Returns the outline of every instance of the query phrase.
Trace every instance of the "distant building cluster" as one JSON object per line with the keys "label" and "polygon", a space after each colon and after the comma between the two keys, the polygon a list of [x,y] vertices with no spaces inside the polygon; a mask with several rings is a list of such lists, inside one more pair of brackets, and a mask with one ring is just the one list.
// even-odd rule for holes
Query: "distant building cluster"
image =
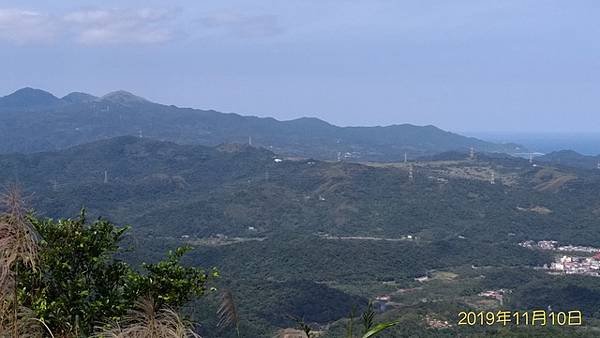
{"label": "distant building cluster", "polygon": [[375,297],[375,298],[372,304],[373,304],[374,309],[379,312],[383,312],[387,311],[389,307],[395,307],[399,304],[397,303],[392,302],[392,298],[391,295],[385,294]]}
{"label": "distant building cluster", "polygon": [[429,315],[426,315],[425,320],[427,326],[431,328],[439,329],[443,329],[452,327],[452,326],[447,320],[443,320],[435,318]]}
{"label": "distant building cluster", "polygon": [[482,297],[491,298],[498,300],[502,305],[504,300],[505,295],[512,293],[512,290],[506,289],[499,289],[497,290],[490,290],[484,291],[479,293],[478,296]]}
{"label": "distant building cluster", "polygon": [[590,247],[586,246],[580,246],[572,245],[558,246],[558,242],[553,240],[544,240],[536,242],[531,240],[530,240],[519,243],[520,246],[531,249],[537,249],[554,251],[569,252],[577,252],[596,253],[600,252],[599,248]]}
{"label": "distant building cluster", "polygon": [[388,302],[391,300],[391,296],[389,295],[384,295],[380,296],[378,296],[374,299],[377,301]]}
{"label": "distant building cluster", "polygon": [[337,160],[340,161],[344,160],[357,159],[361,157],[361,153],[359,152],[349,152],[341,153],[343,152],[338,152],[337,155]]}
{"label": "distant building cluster", "polygon": [[595,256],[591,257],[562,256],[557,258],[549,267],[545,267],[552,273],[585,275],[599,277],[600,267],[600,254],[596,254]]}
{"label": "distant building cluster", "polygon": [[551,240],[545,240],[537,242],[530,240],[519,243],[519,245],[526,248],[562,252],[576,252],[592,254],[595,255],[586,257],[573,255],[557,255],[554,262],[549,265],[544,265],[543,269],[548,270],[548,273],[553,274],[583,275],[600,277],[600,249],[594,247],[570,245],[559,246],[557,241]]}

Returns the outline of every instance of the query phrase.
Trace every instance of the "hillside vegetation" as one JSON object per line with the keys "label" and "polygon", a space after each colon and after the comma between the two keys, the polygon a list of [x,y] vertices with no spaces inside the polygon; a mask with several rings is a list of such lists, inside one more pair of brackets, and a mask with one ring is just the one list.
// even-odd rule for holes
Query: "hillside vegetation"
{"label": "hillside vegetation", "polygon": [[[435,282],[426,288],[422,297],[403,292],[400,314],[422,313],[423,308],[452,317],[451,307],[471,307],[469,299],[490,285],[483,269],[506,275],[506,283],[519,274],[518,268],[540,266],[553,260],[550,254],[517,246],[520,241],[551,239],[567,244],[600,245],[597,218],[600,202],[596,189],[600,183],[600,176],[596,171],[532,165],[526,160],[504,156],[478,154],[474,160],[464,153],[439,154],[426,160],[405,163],[357,163],[285,159],[265,149],[230,144],[213,147],[182,145],[129,136],[105,140],[50,153],[0,155],[0,184],[17,181],[27,188],[31,202],[41,216],[58,217],[77,215],[83,205],[91,218],[101,216],[120,224],[133,224],[132,231],[124,240],[136,250],[122,255],[133,265],[160,260],[162,252],[185,244],[195,248],[185,260],[186,264],[219,267],[223,275],[220,286],[234,290],[243,319],[240,327],[258,337],[296,324],[291,318],[304,318],[317,328],[325,328],[349,315],[354,305],[361,309],[378,294],[420,287],[413,279],[436,271],[452,271],[464,287],[460,290],[452,282],[440,292]],[[513,288],[528,296],[515,299],[515,307],[560,305],[561,299],[539,298],[538,290],[557,287],[566,295],[575,291],[583,297],[595,297],[598,287],[596,280],[561,284],[549,282],[543,274],[541,283],[524,283]],[[195,317],[206,325],[203,334],[214,337],[216,323],[212,321],[218,301],[208,298],[196,307]],[[440,302],[419,303],[418,299],[428,299],[439,292]],[[431,308],[435,304],[447,310]],[[489,183],[494,172],[495,184]],[[509,287],[500,282],[495,287]],[[412,166],[413,179],[408,178]]]}

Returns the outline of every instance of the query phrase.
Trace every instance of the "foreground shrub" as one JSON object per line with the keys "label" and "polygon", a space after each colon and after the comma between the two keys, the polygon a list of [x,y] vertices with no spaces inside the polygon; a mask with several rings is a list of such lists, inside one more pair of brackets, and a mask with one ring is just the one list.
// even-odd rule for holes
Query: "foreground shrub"
{"label": "foreground shrub", "polygon": [[[30,214],[19,213],[18,223],[10,209],[0,216],[0,264],[0,292],[0,328],[2,336],[22,337],[22,330],[31,331],[31,336],[37,336],[36,332],[53,332],[55,336],[86,336],[93,333],[97,323],[120,322],[136,313],[141,314],[150,305],[137,302],[141,298],[152,299],[152,308],[159,323],[166,323],[177,318],[173,309],[179,308],[192,299],[204,295],[210,278],[219,274],[214,270],[209,274],[199,268],[182,266],[181,259],[188,249],[182,248],[168,254],[166,260],[153,264],[144,264],[140,273],[115,256],[120,250],[120,243],[127,230],[102,219],[89,223],[83,210],[78,218],[57,220],[39,218]],[[24,234],[29,236],[23,240]]]}

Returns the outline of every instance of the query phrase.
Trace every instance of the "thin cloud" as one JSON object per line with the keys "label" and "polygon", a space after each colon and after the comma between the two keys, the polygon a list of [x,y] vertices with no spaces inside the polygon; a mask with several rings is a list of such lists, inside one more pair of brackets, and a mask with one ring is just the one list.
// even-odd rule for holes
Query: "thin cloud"
{"label": "thin cloud", "polygon": [[20,9],[0,9],[0,40],[18,44],[47,43],[59,39],[89,45],[116,44],[152,44],[168,42],[176,38],[179,32],[173,27],[177,12],[159,9],[130,9],[126,10],[112,9],[91,9],[74,11],[61,15],[51,15],[39,12]]}
{"label": "thin cloud", "polygon": [[[91,8],[52,14],[22,9],[0,9],[0,40],[16,44],[29,44],[50,43],[58,41],[85,45],[156,44],[165,43],[186,36],[178,27],[186,27],[178,20],[180,12],[174,10],[145,8],[138,9],[98,8]],[[194,21],[202,27],[192,35],[224,35],[239,38],[255,38],[276,36],[282,34],[284,30],[278,16],[265,14],[253,15],[235,12],[220,12],[209,14]]]}
{"label": "thin cloud", "polygon": [[84,10],[69,13],[63,17],[64,21],[75,34],[76,41],[85,44],[110,44],[125,43],[144,44],[163,43],[172,40],[176,37],[175,30],[172,25],[175,15],[172,11],[152,9],[126,10],[111,9],[111,10],[98,9],[96,10]]}
{"label": "thin cloud", "polygon": [[59,30],[59,26],[53,17],[39,12],[19,9],[6,9],[0,8],[0,40],[8,41],[13,43],[24,44],[34,42],[38,43],[40,42],[44,43],[49,42],[55,38]]}
{"label": "thin cloud", "polygon": [[258,37],[265,37],[278,35],[282,33],[283,29],[279,22],[278,16],[272,15],[243,15],[238,13],[226,12],[203,17],[199,21],[204,27],[212,30],[219,31],[245,38]]}

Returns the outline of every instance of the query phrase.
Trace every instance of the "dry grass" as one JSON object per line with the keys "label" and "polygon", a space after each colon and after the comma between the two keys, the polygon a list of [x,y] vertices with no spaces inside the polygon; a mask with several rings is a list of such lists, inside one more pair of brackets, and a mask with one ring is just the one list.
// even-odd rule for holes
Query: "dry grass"
{"label": "dry grass", "polygon": [[1,311],[8,310],[0,315],[0,337],[38,338],[46,337],[50,337],[54,338],[54,336],[47,326],[43,322],[36,318],[35,314],[30,309],[20,306],[17,315],[16,327],[15,328],[12,310],[13,309],[12,304],[9,303],[5,309],[1,309]]}
{"label": "dry grass", "polygon": [[[13,337],[36,338],[49,336],[54,337],[48,327],[43,322],[36,318],[35,314],[28,308],[19,305],[15,314],[14,309],[14,282],[12,273],[7,280],[6,284],[2,286],[0,297],[0,337]],[[15,320],[16,313],[16,322]]]}
{"label": "dry grass", "polygon": [[562,187],[571,181],[577,179],[576,175],[563,173],[555,169],[551,168],[545,168],[538,171],[534,176],[533,183],[537,184],[534,189],[541,192],[557,192],[562,189]]}
{"label": "dry grass", "polygon": [[0,204],[4,209],[0,217],[0,337],[41,337],[43,323],[37,320],[29,309],[21,307],[18,302],[16,287],[19,276],[19,267],[22,266],[32,270],[36,269],[38,254],[38,237],[34,228],[27,218],[24,200],[20,189],[16,186],[11,186],[0,197]]}
{"label": "dry grass", "polygon": [[5,285],[17,263],[22,264],[27,267],[35,270],[38,256],[38,237],[34,228],[31,223],[27,220],[25,206],[21,191],[18,187],[13,186],[8,188],[6,192],[0,196],[0,204],[4,208],[4,213],[0,215],[0,285]]}
{"label": "dry grass", "polygon": [[9,337],[13,333],[12,331],[14,327],[14,312],[13,299],[12,295],[14,295],[14,282],[12,278],[12,274],[9,274],[0,285],[0,337]]}
{"label": "dry grass", "polygon": [[192,331],[188,323],[184,322],[176,311],[168,309],[159,309],[153,300],[149,299],[144,299],[137,302],[134,310],[129,311],[128,315],[121,322],[97,328],[96,333],[93,337],[102,338],[184,338],[201,337]]}
{"label": "dry grass", "polygon": [[217,315],[219,319],[217,326],[223,328],[231,326],[235,327],[237,335],[239,336],[239,314],[233,296],[232,292],[229,290],[225,290],[222,296],[220,305],[217,311]]}

